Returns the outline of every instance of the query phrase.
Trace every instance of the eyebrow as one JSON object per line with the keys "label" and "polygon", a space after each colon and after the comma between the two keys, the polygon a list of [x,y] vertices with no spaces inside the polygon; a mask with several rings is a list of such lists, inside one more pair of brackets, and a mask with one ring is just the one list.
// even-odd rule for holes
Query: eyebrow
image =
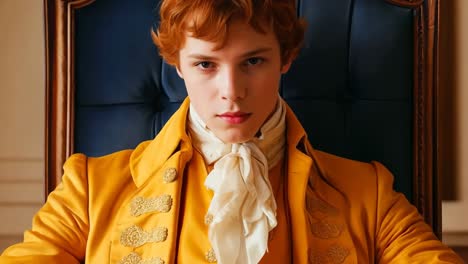
{"label": "eyebrow", "polygon": [[[247,57],[255,56],[255,55],[271,51],[272,49],[273,48],[266,47],[264,48],[259,48],[245,53],[240,56],[244,58]],[[189,54],[188,57],[200,60],[207,60],[212,61],[218,59],[215,57],[202,54],[195,53],[193,54]]]}

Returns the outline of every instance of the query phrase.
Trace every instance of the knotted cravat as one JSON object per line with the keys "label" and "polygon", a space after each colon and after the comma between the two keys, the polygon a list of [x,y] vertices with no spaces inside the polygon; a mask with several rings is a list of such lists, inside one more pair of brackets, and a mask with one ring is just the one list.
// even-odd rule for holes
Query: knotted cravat
{"label": "knotted cravat", "polygon": [[188,126],[194,147],[200,151],[208,165],[214,164],[213,170],[209,173],[205,181],[205,186],[213,191],[214,195],[206,215],[206,221],[208,225],[208,235],[219,264],[241,263],[252,264],[259,262],[267,250],[269,232],[277,225],[276,214],[277,206],[267,172],[283,158],[285,145],[285,108],[284,103],[280,97],[273,113],[260,129],[259,135],[248,142],[228,144],[223,142],[211,132],[192,106],[190,107]]}

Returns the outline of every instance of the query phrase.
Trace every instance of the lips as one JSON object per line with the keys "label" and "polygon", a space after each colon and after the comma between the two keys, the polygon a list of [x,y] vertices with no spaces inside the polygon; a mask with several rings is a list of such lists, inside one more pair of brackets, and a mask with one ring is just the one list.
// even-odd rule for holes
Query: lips
{"label": "lips", "polygon": [[251,115],[252,114],[248,113],[237,111],[239,112],[228,112],[218,115],[218,117],[230,124],[240,124],[246,121]]}

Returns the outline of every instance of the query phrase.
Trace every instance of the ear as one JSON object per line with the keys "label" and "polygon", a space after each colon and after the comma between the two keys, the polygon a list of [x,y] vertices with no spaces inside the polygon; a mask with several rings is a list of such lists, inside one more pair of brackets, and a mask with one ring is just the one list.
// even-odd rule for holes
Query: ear
{"label": "ear", "polygon": [[181,70],[180,69],[178,65],[176,66],[175,66],[177,73],[179,76],[179,77],[183,79],[183,75]]}
{"label": "ear", "polygon": [[288,60],[286,63],[281,66],[281,74],[283,74],[287,73],[290,68],[291,64],[292,64],[292,60]]}

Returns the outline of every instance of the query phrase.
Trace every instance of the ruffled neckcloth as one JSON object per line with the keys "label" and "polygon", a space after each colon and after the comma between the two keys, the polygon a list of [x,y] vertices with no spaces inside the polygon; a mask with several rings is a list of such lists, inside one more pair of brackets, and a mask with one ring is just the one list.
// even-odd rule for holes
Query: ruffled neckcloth
{"label": "ruffled neckcloth", "polygon": [[276,212],[277,206],[267,172],[278,163],[284,156],[286,127],[285,122],[286,109],[283,100],[279,98],[274,112],[261,128],[259,135],[247,142],[230,144],[224,143],[211,132],[191,104],[189,112],[188,126],[193,145],[202,155],[207,165],[214,165],[212,170],[208,175],[205,181],[205,186],[213,191],[214,195],[204,221],[208,224],[208,236],[219,264],[242,263],[251,264],[258,263],[266,252],[268,244],[268,233],[277,225]]}

